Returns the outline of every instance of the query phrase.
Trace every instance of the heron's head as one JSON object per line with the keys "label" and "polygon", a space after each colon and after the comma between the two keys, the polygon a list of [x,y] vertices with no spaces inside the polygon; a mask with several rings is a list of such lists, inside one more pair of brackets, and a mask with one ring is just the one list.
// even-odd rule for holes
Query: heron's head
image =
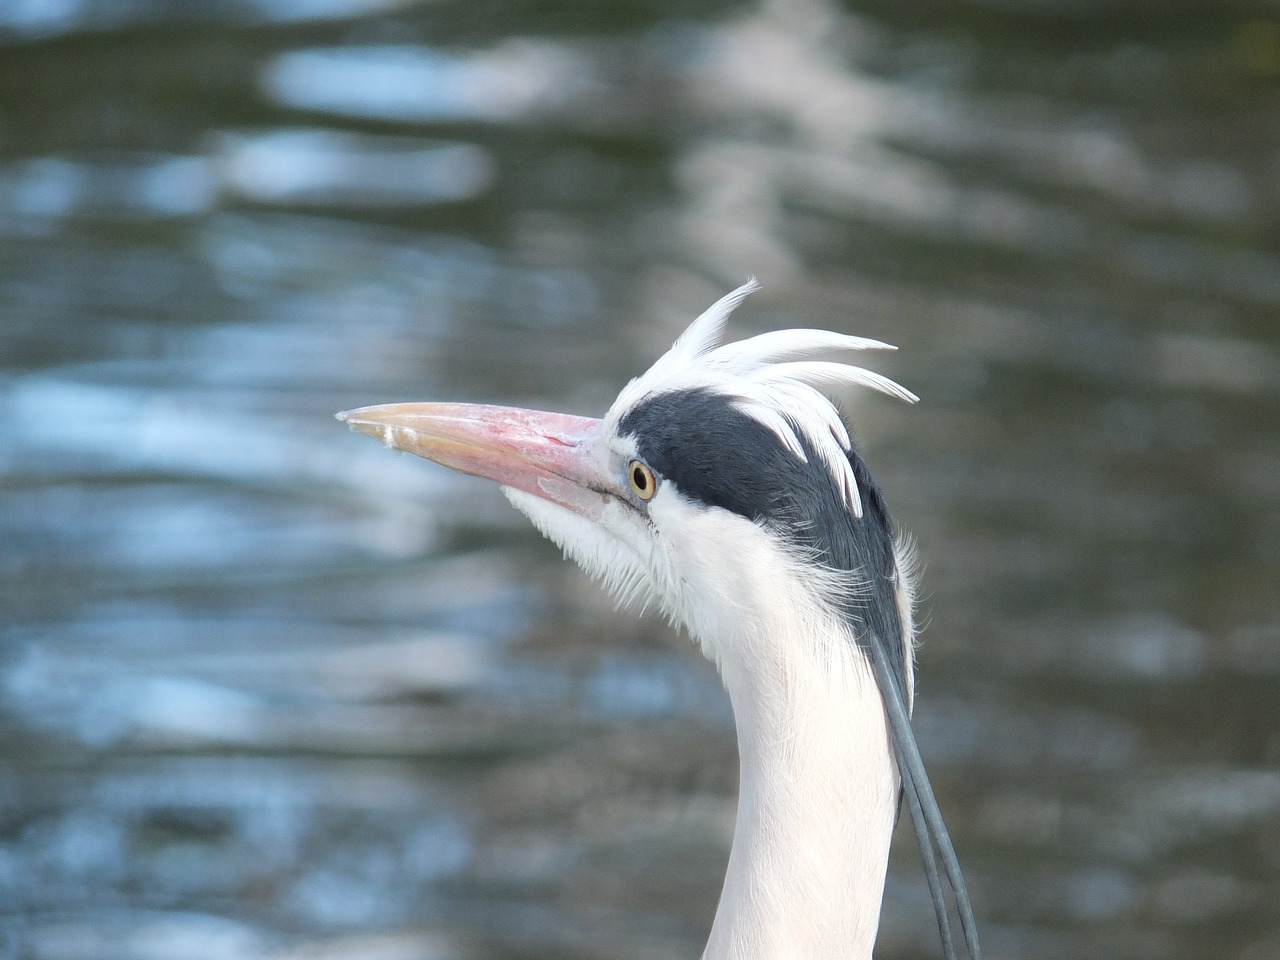
{"label": "heron's head", "polygon": [[[409,403],[369,407],[338,414],[348,424],[397,448],[500,483],[512,503],[620,599],[655,603],[692,633],[721,668],[733,699],[735,680],[779,674],[785,687],[800,663],[818,667],[851,664],[868,667],[882,698],[895,764],[919,842],[946,956],[955,955],[935,847],[954,893],[970,955],[979,957],[975,925],[963,879],[909,726],[912,681],[910,585],[883,501],[823,385],[854,383],[914,402],[914,395],[876,372],[811,356],[842,351],[888,348],[884,343],[818,330],[781,330],[717,346],[727,316],[756,286],[753,280],[709,307],[649,370],[629,383],[601,419],[496,406],[443,403]],[[797,658],[795,644],[812,643],[820,658]],[[832,640],[852,640],[833,656]],[[760,706],[747,696],[748,709],[758,719]],[[862,661],[843,655],[856,649],[866,656]]]}
{"label": "heron's head", "polygon": [[780,330],[719,346],[715,345],[728,314],[757,286],[752,280],[710,307],[648,371],[628,384],[602,419],[495,406],[443,403],[407,403],[368,407],[339,414],[341,419],[393,447],[502,484],[509,499],[549,537],[623,601],[653,602],[691,631],[718,660],[715,641],[754,604],[773,604],[801,590],[898,643],[909,628],[887,513],[836,406],[817,387],[827,384],[857,384],[914,402],[913,394],[879,374],[848,364],[805,358],[847,350],[892,349],[877,341],[817,330]]}

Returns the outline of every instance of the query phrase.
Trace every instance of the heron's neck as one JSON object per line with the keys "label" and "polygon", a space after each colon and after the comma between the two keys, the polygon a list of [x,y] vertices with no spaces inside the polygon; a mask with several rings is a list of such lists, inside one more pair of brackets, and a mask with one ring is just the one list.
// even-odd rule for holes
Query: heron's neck
{"label": "heron's neck", "polygon": [[868,667],[841,626],[797,631],[794,620],[761,612],[749,636],[723,637],[713,645],[735,714],[741,763],[740,792],[733,844],[724,886],[704,960],[846,960],[870,957],[878,925],[890,840],[896,813],[898,782],[882,702]]}

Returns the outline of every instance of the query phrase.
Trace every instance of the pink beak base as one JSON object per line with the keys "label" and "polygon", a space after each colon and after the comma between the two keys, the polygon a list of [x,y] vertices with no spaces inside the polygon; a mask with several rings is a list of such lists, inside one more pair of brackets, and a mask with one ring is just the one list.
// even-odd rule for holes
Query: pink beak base
{"label": "pink beak base", "polygon": [[412,453],[463,473],[485,478],[535,495],[587,516],[595,512],[617,483],[601,468],[594,453],[602,422],[595,418],[493,405],[450,403],[400,403],[365,407],[336,414],[337,418],[357,430],[381,440],[390,448]]}

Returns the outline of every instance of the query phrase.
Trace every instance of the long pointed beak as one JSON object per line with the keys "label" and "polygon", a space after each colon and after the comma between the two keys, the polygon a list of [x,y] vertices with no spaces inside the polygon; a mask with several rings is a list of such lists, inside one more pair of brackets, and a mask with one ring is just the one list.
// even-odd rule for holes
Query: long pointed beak
{"label": "long pointed beak", "polygon": [[389,448],[406,451],[461,472],[493,480],[505,486],[528,492],[587,516],[595,514],[616,485],[596,454],[601,425],[600,419],[502,406],[452,403],[401,403],[365,407],[336,414],[338,418],[354,429],[381,440]]}

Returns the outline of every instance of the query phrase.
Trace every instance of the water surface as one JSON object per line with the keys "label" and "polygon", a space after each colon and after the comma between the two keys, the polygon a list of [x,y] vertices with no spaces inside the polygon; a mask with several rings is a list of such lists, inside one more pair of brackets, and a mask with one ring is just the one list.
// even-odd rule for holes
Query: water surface
{"label": "water surface", "polygon": [[[735,318],[732,333],[817,325],[899,344],[877,367],[922,395],[914,409],[879,397],[846,397],[865,454],[922,560],[917,733],[969,880],[989,957],[1242,958],[1280,955],[1280,605],[1280,243],[1280,22],[1264,4],[829,2],[516,5],[365,0],[169,3],[0,4],[0,952],[30,958],[696,958],[712,917],[732,828],[736,774],[731,715],[713,669],[663,623],[618,611],[485,485],[388,452],[334,423],[333,411],[379,401],[449,397],[596,413],[706,305],[753,273],[765,286]],[[936,957],[935,928],[908,829],[896,841],[877,956]]]}

